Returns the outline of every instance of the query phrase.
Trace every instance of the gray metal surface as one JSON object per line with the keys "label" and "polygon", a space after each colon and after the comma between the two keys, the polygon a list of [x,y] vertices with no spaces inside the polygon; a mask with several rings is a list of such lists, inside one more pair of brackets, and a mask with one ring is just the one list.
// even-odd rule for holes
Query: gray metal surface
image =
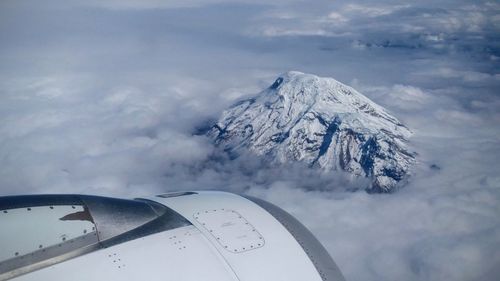
{"label": "gray metal surface", "polygon": [[93,232],[60,244],[41,249],[31,253],[11,259],[5,261],[0,264],[0,280],[6,280],[44,267],[49,266],[68,259],[102,248],[98,243],[96,233]]}
{"label": "gray metal surface", "polygon": [[147,203],[140,201],[111,198],[92,196],[82,196],[81,199],[88,208],[95,224],[97,228],[97,234],[99,238],[99,241],[104,241],[121,234],[127,232],[153,220],[158,217],[157,213]]}
{"label": "gray metal surface", "polygon": [[[129,200],[95,196],[79,195],[30,195],[28,196],[16,196],[0,197],[0,212],[4,215],[8,215],[10,211],[25,208],[32,211],[25,212],[28,216],[40,207],[46,207],[52,210],[68,206],[72,212],[66,212],[55,218],[55,221],[37,222],[42,224],[41,227],[49,229],[56,226],[64,230],[65,222],[78,221],[87,221],[96,227],[90,231],[83,231],[80,236],[69,239],[62,239],[54,245],[41,245],[28,253],[13,254],[11,258],[0,260],[0,280],[5,280],[91,252],[96,250],[125,242],[159,232],[190,225],[189,221],[168,207],[153,201],[143,199]],[[19,241],[6,241],[5,239],[0,242],[0,250],[4,249],[6,245],[20,243]],[[21,218],[15,221],[16,224],[30,224],[35,222]],[[4,225],[0,219],[0,228],[16,230],[8,225]],[[10,235],[11,240],[18,240],[15,235]],[[37,233],[33,231],[32,236],[36,237]]]}
{"label": "gray metal surface", "polygon": [[276,218],[291,234],[301,246],[314,265],[321,277],[325,281],[346,281],[337,265],[327,251],[307,228],[291,215],[282,209],[264,200],[250,196],[244,195],[244,197],[255,203],[264,209]]}

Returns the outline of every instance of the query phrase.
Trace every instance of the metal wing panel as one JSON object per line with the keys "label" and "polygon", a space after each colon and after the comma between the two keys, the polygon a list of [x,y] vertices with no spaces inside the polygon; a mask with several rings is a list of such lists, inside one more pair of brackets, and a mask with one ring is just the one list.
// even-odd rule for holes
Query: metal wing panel
{"label": "metal wing panel", "polygon": [[0,280],[5,280],[43,268],[103,248],[126,242],[159,232],[184,226],[191,225],[187,220],[172,210],[156,202],[149,201],[129,200],[96,196],[78,195],[31,195],[27,196],[16,196],[0,197]]}
{"label": "metal wing panel", "polygon": [[[173,209],[185,217],[205,235],[217,249],[234,271],[241,281],[260,281],[264,280],[283,281],[321,281],[322,279],[311,261],[292,235],[269,213],[249,200],[233,194],[221,192],[201,192],[195,195],[166,198],[151,198]],[[239,214],[260,233],[265,241],[265,245],[254,249],[235,252],[227,251],[203,224],[196,220],[196,214],[210,210],[222,209],[235,211]],[[219,221],[219,225],[231,223],[231,219],[226,221]],[[241,236],[245,241],[248,237]]]}
{"label": "metal wing panel", "polygon": [[86,281],[118,280],[141,281],[145,280],[152,281],[197,281],[201,280],[238,281],[235,275],[218,253],[197,228],[190,225],[154,234],[87,254],[13,279],[19,281],[59,280]]}

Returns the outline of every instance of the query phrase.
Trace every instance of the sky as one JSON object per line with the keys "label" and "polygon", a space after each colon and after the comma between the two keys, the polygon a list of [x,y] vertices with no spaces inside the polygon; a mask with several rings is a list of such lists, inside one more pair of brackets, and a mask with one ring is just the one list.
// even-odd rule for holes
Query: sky
{"label": "sky", "polygon": [[[497,280],[500,274],[500,120],[500,3],[493,1],[393,1],[209,0],[161,1],[157,0],[45,1],[2,0],[0,6],[0,195],[36,193],[79,193],[126,197],[142,196],[177,190],[217,189],[254,195],[270,201],[292,213],[314,232],[331,254],[348,280]],[[200,127],[217,118],[223,110],[239,99],[254,95],[271,84],[280,74],[292,70],[334,78],[353,87],[387,109],[414,132],[409,144],[419,154],[409,184],[393,194],[371,194],[345,191],[349,184],[341,174],[321,174],[298,166],[272,167],[255,158],[224,160],[206,137],[192,134]]]}

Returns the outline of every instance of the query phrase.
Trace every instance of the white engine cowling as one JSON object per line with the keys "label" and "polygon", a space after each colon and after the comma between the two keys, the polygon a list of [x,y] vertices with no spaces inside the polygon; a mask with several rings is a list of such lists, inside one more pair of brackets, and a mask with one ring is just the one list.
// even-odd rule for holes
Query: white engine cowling
{"label": "white engine cowling", "polygon": [[202,280],[227,281],[257,281],[268,280],[299,281],[344,280],[342,274],[329,254],[310,231],[288,213],[272,204],[261,199],[224,192],[201,191],[171,193],[133,200],[84,195],[33,195],[0,197],[0,280],[38,281],[43,280],[66,280],[85,281],[102,280],[197,281]]}

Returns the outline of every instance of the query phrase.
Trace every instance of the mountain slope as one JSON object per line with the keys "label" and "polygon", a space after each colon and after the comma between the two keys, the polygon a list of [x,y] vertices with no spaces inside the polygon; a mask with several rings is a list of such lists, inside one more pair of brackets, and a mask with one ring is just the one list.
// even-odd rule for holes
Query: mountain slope
{"label": "mountain slope", "polygon": [[325,171],[340,170],[346,171],[356,176],[368,177],[373,179],[371,186],[366,189],[371,192],[389,192],[394,190],[400,181],[407,177],[410,166],[415,160],[414,154],[408,151],[407,146],[408,139],[411,134],[410,130],[384,109],[353,89],[331,78],[323,78],[298,72],[288,72],[279,77],[271,86],[252,98],[241,101],[224,112],[218,121],[207,134],[220,147],[234,155],[249,151],[258,155],[264,156],[277,163],[286,163],[292,161],[299,161],[305,163],[311,167],[321,169]]}

